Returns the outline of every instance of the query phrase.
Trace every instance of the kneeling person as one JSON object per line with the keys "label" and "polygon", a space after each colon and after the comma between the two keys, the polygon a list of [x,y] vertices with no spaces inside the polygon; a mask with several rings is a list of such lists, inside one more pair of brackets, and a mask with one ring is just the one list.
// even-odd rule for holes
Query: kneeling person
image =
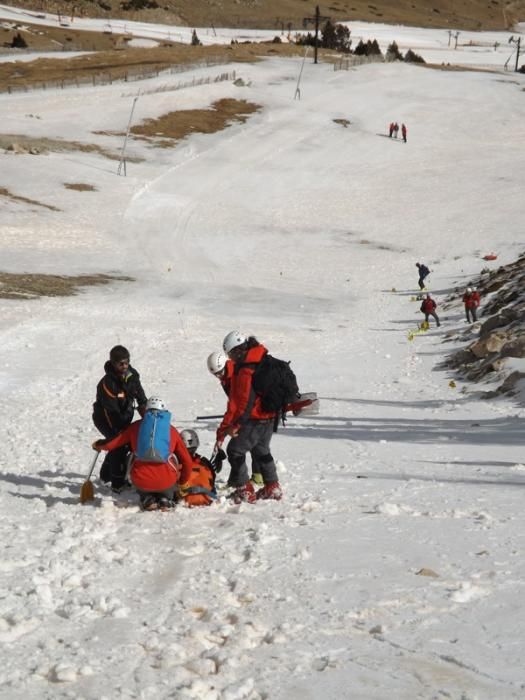
{"label": "kneeling person", "polygon": [[144,510],[165,509],[173,505],[174,492],[177,481],[188,482],[193,465],[192,459],[179,433],[170,423],[171,415],[162,400],[156,397],[151,397],[146,404],[146,412],[142,419],[134,422],[115,437],[109,440],[98,440],[92,445],[95,450],[112,450],[129,443],[134,456],[130,472],[130,479],[140,495],[141,505]]}

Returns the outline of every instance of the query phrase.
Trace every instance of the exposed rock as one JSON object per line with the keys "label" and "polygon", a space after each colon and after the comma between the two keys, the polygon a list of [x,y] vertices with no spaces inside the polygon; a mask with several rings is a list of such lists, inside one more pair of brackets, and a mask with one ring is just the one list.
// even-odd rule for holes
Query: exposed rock
{"label": "exposed rock", "polygon": [[468,350],[473,353],[476,358],[484,358],[491,354],[499,352],[504,345],[509,341],[509,337],[507,333],[503,332],[498,332],[496,331],[485,336],[476,341],[471,345],[469,346]]}

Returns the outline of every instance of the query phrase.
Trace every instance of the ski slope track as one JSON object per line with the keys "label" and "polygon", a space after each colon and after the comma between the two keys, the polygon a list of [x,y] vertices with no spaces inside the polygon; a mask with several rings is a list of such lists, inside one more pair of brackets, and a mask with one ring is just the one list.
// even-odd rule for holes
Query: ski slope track
{"label": "ski slope track", "polygon": [[[94,153],[1,154],[2,189],[58,208],[58,212],[2,196],[0,216],[2,271],[64,274],[109,273],[129,275],[134,281],[84,288],[73,297],[44,297],[29,302],[0,298],[0,445],[0,523],[3,551],[0,561],[0,699],[351,700],[513,700],[525,697],[524,586],[525,407],[507,398],[482,401],[477,393],[494,385],[449,387],[451,376],[438,365],[458,345],[445,334],[466,328],[461,305],[443,311],[445,296],[465,285],[483,266],[510,262],[523,252],[525,76],[502,72],[444,72],[403,64],[369,64],[346,72],[306,61],[299,100],[293,99],[301,59],[275,59],[233,66],[246,86],[223,83],[139,96],[133,123],[178,109],[204,108],[223,97],[243,98],[262,107],[245,122],[211,135],[194,134],[171,149],[130,139],[126,177],[116,177],[117,163]],[[213,507],[142,514],[132,493],[115,497],[95,479],[95,503],[80,506],[79,492],[93,457],[91,407],[110,347],[126,344],[148,394],[164,398],[178,428],[196,427],[205,456],[213,449],[217,421],[195,421],[196,416],[224,410],[223,391],[206,369],[206,357],[234,327],[256,335],[276,356],[291,360],[302,390],[319,392],[321,415],[292,418],[271,442],[284,492],[283,501],[232,506],[223,488]],[[96,143],[118,153],[132,103],[116,85],[0,96],[4,133]],[[407,341],[420,320],[415,262],[426,262],[442,325]],[[406,44],[434,47],[434,31],[402,28]],[[408,124],[408,144],[386,136],[391,120]],[[92,184],[94,191],[66,190],[64,183]],[[489,59],[463,48],[466,64]],[[481,260],[491,250],[499,254],[494,264]],[[145,80],[152,90],[166,79]]]}

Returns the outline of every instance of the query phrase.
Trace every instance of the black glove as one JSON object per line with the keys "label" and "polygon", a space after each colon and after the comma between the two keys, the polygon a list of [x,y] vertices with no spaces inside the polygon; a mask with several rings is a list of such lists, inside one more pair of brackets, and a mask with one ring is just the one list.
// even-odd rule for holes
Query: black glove
{"label": "black glove", "polygon": [[224,450],[219,448],[216,454],[211,461],[214,470],[217,475],[222,470],[223,462],[227,456]]}

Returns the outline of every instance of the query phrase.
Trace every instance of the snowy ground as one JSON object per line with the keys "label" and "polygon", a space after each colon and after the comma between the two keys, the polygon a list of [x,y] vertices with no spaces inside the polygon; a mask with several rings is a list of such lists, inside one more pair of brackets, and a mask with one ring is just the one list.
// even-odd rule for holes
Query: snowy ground
{"label": "snowy ground", "polygon": [[[446,331],[464,326],[461,308],[442,314],[443,327],[408,342],[407,333],[421,318],[414,295],[418,259],[432,267],[431,288],[438,302],[485,265],[480,256],[494,250],[505,263],[522,253],[524,158],[525,75],[466,72],[445,73],[409,65],[375,64],[345,72],[306,63],[300,101],[292,100],[301,61],[276,59],[235,68],[251,86],[239,89],[227,83],[140,96],[133,121],[234,96],[258,102],[264,108],[247,122],[211,136],[195,135],[171,151],[131,142],[128,154],[146,158],[117,178],[116,163],[92,154],[1,155],[1,188],[61,209],[57,212],[2,198],[1,230],[2,270],[57,273],[114,272],[135,276],[136,282],[86,290],[76,297],[23,302],[0,300],[0,399],[1,423],[0,522],[4,549],[0,567],[1,700],[160,698],[212,700],[423,699],[503,700],[525,697],[524,651],[524,409],[506,400],[480,402],[471,387],[448,388],[449,376],[435,367],[453,344],[442,344]],[[178,510],[172,514],[141,514],[132,499],[118,504],[98,485],[95,505],[79,506],[78,495],[92,458],[91,403],[109,348],[119,341],[129,347],[148,394],[160,394],[172,409],[177,427],[199,427],[204,454],[212,450],[215,421],[197,425],[195,415],[223,410],[223,393],[204,367],[206,358],[235,327],[257,335],[275,355],[292,360],[303,391],[316,390],[322,398],[321,416],[294,420],[272,442],[286,496],[282,502]],[[121,140],[92,133],[125,129],[132,101],[122,86],[0,95],[4,132],[71,139],[119,149]],[[408,144],[384,137],[391,119],[408,124]],[[95,192],[70,191],[63,183],[92,184]],[[347,129],[332,121],[341,117],[352,121]]]}

